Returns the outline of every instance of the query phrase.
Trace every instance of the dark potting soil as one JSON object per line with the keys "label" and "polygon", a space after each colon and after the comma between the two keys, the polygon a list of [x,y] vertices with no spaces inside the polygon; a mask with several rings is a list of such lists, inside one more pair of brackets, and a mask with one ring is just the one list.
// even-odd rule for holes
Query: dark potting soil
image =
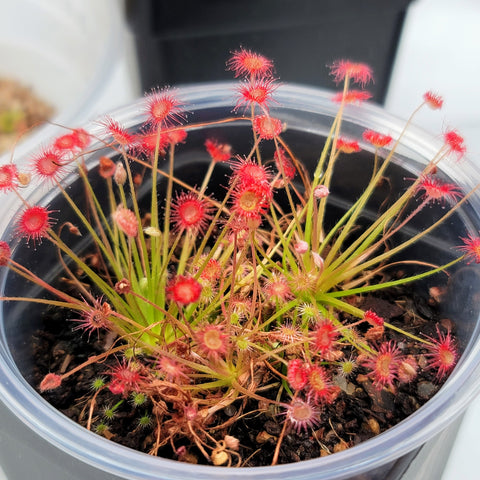
{"label": "dark potting soil", "polygon": [[[258,413],[261,407],[256,400],[249,400],[247,405],[234,404],[217,415],[214,424],[223,424],[241,408],[244,414],[228,432],[217,431],[219,441],[227,434],[239,439],[238,457],[233,459],[233,465],[250,466],[271,465],[278,440],[282,436],[282,441],[277,464],[296,462],[332,454],[358,444],[392,427],[414,412],[438,391],[441,385],[427,365],[422,347],[389,329],[386,338],[397,341],[403,352],[414,355],[420,367],[417,378],[412,383],[402,384],[395,393],[386,388],[377,390],[360,366],[351,377],[336,377],[342,391],[334,404],[325,406],[321,416],[322,420],[316,427],[298,432],[289,426],[281,436],[286,416],[275,412]],[[99,377],[104,377],[116,360],[110,358],[103,363],[94,363],[64,381],[61,387],[42,394],[51,404],[68,417],[115,442],[149,454],[155,441],[154,424],[140,421],[152,407],[148,402],[135,408],[128,399],[117,405],[120,399],[105,388],[96,396],[95,411],[106,413],[115,406],[111,419],[104,419],[97,413],[88,422],[92,395],[92,382]],[[65,321],[64,312],[52,311],[45,316],[44,328],[33,336],[34,361],[35,369],[27,380],[36,387],[48,372],[62,373],[85,361],[89,357],[104,353],[109,339],[101,335],[81,336],[72,321]],[[434,299],[416,296],[404,287],[381,298],[369,297],[361,300],[361,308],[374,310],[392,324],[418,335],[435,336],[437,327],[442,331],[454,330],[454,323],[441,315]],[[182,444],[175,444],[176,452],[169,444],[153,452],[158,456],[200,463],[208,463],[198,449],[184,440],[186,455],[180,459],[178,453]]]}

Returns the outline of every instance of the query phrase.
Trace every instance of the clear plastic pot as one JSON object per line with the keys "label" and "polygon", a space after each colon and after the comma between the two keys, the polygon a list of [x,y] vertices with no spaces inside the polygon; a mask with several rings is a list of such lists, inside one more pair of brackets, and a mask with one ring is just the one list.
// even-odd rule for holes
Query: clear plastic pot
{"label": "clear plastic pot", "polygon": [[[479,306],[475,299],[480,287],[478,268],[466,266],[455,273],[455,290],[449,303],[457,324],[457,332],[463,353],[452,375],[436,395],[412,415],[389,430],[352,448],[326,457],[285,465],[239,469],[186,464],[147,455],[118,445],[86,430],[67,418],[41,398],[23,377],[31,360],[27,359],[29,336],[35,322],[34,308],[23,308],[18,304],[2,304],[0,320],[0,464],[9,480],[23,480],[27,478],[47,478],[51,480],[82,480],[89,477],[98,480],[182,480],[189,478],[216,480],[250,478],[256,480],[349,480],[419,479],[438,478],[438,467],[445,460],[428,454],[447,451],[455,429],[455,422],[480,388],[480,340]],[[337,106],[330,101],[331,93],[315,89],[295,86],[283,86],[277,92],[277,103],[271,112],[288,124],[287,140],[301,158],[316,159],[319,151],[310,145],[321,146],[323,137],[329,130]],[[231,114],[234,85],[219,83],[180,88],[177,95],[188,104],[189,121],[206,121]],[[474,194],[468,204],[443,227],[418,247],[434,259],[451,254],[451,246],[458,243],[458,236],[480,230],[480,195]],[[413,127],[403,138],[398,148],[392,178],[393,183],[418,172],[420,168],[438,150],[439,142],[422,131]],[[347,136],[360,139],[364,129],[369,128],[398,137],[405,124],[373,105],[347,107],[342,128]],[[209,135],[231,140],[234,145],[242,140],[241,126],[230,124],[220,129],[204,128],[192,133],[180,156],[200,158],[204,139]],[[445,163],[443,174],[467,190],[480,178],[480,171],[465,159],[460,166],[453,161]],[[132,128],[144,122],[143,99],[111,115],[123,125]],[[342,178],[347,181],[346,194],[355,195],[355,188],[362,187],[361,168],[351,163],[352,172],[348,173],[348,164],[342,165],[337,185],[341,193]],[[0,238],[9,239],[14,228],[12,218],[20,203],[15,197],[9,197],[4,207],[11,215],[0,218]],[[31,193],[30,199],[55,206],[55,191],[37,189]],[[30,249],[18,248],[14,252],[27,262],[30,254],[40,270],[49,262]],[[0,273],[0,287],[2,294],[18,287],[10,280],[5,268]],[[187,160],[187,171],[195,173],[197,164]],[[92,124],[86,128],[98,133],[98,125]],[[95,163],[97,154],[86,161]],[[75,189],[74,176],[69,179]]]}

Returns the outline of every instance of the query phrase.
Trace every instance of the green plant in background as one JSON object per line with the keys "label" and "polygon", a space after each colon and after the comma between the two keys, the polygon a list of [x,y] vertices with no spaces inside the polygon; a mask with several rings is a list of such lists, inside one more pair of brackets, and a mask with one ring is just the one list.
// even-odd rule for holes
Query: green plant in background
{"label": "green plant in background", "polygon": [[0,112],[0,133],[8,133],[19,132],[25,128],[25,115],[23,111],[19,109],[15,108],[11,108],[11,109]]}

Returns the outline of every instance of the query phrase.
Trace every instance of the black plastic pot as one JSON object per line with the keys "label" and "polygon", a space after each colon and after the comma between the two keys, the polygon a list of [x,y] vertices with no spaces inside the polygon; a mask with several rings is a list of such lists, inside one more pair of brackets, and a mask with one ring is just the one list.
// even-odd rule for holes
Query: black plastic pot
{"label": "black plastic pot", "polygon": [[145,91],[160,85],[231,79],[231,75],[223,67],[232,49],[242,46],[255,50],[275,60],[278,73],[284,82],[294,82],[321,87],[330,87],[331,82],[324,66],[341,57],[368,63],[376,73],[375,83],[370,89],[378,103],[383,103],[407,7],[411,0],[292,0],[127,0],[127,18],[135,39],[142,86]]}

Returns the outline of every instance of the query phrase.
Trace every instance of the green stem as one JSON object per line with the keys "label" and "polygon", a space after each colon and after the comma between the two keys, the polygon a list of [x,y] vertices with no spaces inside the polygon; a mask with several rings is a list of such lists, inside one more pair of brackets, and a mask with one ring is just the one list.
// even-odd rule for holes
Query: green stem
{"label": "green stem", "polygon": [[414,275],[400,279],[384,282],[377,284],[360,287],[352,289],[337,291],[327,293],[333,298],[347,297],[353,295],[362,294],[387,288],[395,287],[401,285],[413,282],[447,270],[454,265],[464,259],[464,256],[457,258],[450,262],[439,267]]}

